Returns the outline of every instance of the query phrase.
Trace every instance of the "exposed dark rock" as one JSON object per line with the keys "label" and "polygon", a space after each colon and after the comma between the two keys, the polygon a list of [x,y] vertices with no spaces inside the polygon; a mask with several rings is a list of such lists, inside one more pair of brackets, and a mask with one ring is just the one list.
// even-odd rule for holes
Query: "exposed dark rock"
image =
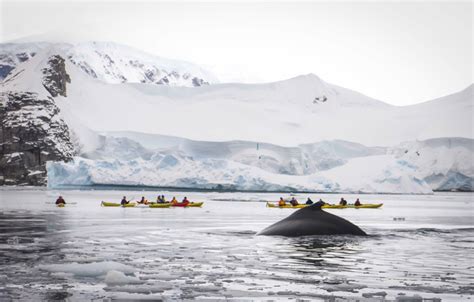
{"label": "exposed dark rock", "polygon": [[169,76],[171,76],[178,79],[179,77],[180,79],[180,74],[178,72],[174,71],[173,70],[170,74],[169,72]]}
{"label": "exposed dark rock", "polygon": [[46,161],[70,161],[74,154],[74,147],[70,138],[68,126],[59,116],[59,109],[52,98],[41,99],[34,93],[22,93],[6,92],[0,94],[0,119],[1,123],[0,134],[0,185],[46,185]]}
{"label": "exposed dark rock", "polygon": [[192,80],[193,86],[196,87],[202,86],[204,85],[208,85],[210,84],[202,79],[195,77]]}
{"label": "exposed dark rock", "polygon": [[165,76],[158,81],[156,83],[161,85],[165,85],[169,84],[169,80],[167,76]]}
{"label": "exposed dark rock", "polygon": [[44,75],[43,80],[43,85],[50,94],[54,97],[60,95],[66,97],[66,83],[71,83],[70,77],[66,71],[65,65],[65,61],[62,57],[58,55],[54,55],[49,58],[48,63],[48,67],[44,68],[42,71]]}
{"label": "exposed dark rock", "polygon": [[0,64],[0,80],[6,78],[9,73],[14,69],[14,66],[6,65],[4,65]]}
{"label": "exposed dark rock", "polygon": [[24,53],[17,53],[16,56],[18,58],[19,62],[23,62],[28,60],[30,57],[28,53],[22,52]]}
{"label": "exposed dark rock", "polygon": [[69,56],[68,59],[74,64],[79,67],[86,73],[94,78],[96,78],[98,77],[96,73],[93,69],[87,62],[81,61],[80,62],[73,60],[75,59],[71,56]]}
{"label": "exposed dark rock", "polygon": [[142,80],[143,83],[146,83],[155,82],[160,73],[158,69],[154,68],[156,69],[147,69],[144,74],[145,78],[145,79]]}

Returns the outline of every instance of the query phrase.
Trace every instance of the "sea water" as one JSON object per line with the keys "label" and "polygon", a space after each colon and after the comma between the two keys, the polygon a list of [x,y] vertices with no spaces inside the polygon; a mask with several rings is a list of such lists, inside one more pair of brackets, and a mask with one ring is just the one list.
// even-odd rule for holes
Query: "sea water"
{"label": "sea water", "polygon": [[[283,193],[242,193],[79,190],[61,191],[3,188],[0,193],[0,300],[68,300],[72,301],[95,300],[187,300],[194,299],[251,301],[255,300],[412,301],[468,301],[474,299],[474,268],[473,253],[474,244],[473,208],[473,193],[437,193],[433,195],[391,195],[293,194],[301,203],[309,196],[315,201],[321,198],[328,202],[337,202],[342,196],[352,203],[358,196],[363,203],[384,203],[380,209],[332,209],[327,211],[350,220],[368,233],[368,237],[338,236],[321,236],[294,238],[256,236],[257,232],[293,213],[294,209],[267,208],[265,202],[289,196]],[[113,208],[100,206],[101,200],[119,202],[123,195],[136,200],[143,196],[154,201],[159,193],[170,199],[174,196],[180,200],[186,195],[191,201],[204,201],[202,208]],[[54,201],[60,193],[69,204],[63,208],[55,208]]]}

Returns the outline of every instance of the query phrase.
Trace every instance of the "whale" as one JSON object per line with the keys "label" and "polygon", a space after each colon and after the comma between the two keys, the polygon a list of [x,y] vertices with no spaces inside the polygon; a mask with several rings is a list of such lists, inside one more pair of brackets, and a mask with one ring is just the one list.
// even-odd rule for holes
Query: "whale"
{"label": "whale", "polygon": [[366,236],[367,234],[357,226],[345,219],[327,212],[321,209],[323,202],[318,202],[310,206],[298,210],[289,216],[282,220],[277,222],[261,231],[256,235],[278,236],[295,237],[317,235],[349,235]]}

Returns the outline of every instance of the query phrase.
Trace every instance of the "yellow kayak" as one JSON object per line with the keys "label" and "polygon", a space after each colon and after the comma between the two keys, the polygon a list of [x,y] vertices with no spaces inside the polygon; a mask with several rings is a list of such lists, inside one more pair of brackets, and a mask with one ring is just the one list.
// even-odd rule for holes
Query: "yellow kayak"
{"label": "yellow kayak", "polygon": [[181,202],[177,203],[170,203],[171,207],[200,207],[202,206],[204,202],[194,202],[184,203]]}
{"label": "yellow kayak", "polygon": [[[106,202],[102,201],[101,204],[101,206],[108,207],[121,207],[122,205],[119,203],[110,202]],[[136,205],[136,203],[129,203],[125,205],[122,207],[135,207]]]}
{"label": "yellow kayak", "polygon": [[64,203],[61,203],[56,205],[58,207],[62,207],[60,208],[65,207],[65,204]]}
{"label": "yellow kayak", "polygon": [[296,209],[303,208],[308,206],[310,205],[303,204],[299,204],[295,206],[292,205],[288,203],[282,206],[277,205],[279,204],[275,204],[268,202],[267,203],[267,207],[274,208],[291,208]]}
{"label": "yellow kayak", "polygon": [[188,204],[187,207],[200,207],[202,206],[204,202],[192,202]]}
{"label": "yellow kayak", "polygon": [[[349,208],[366,209],[370,209],[379,208],[384,204],[361,204],[360,206],[356,206],[353,204],[349,204],[345,206],[337,204],[326,204],[322,206],[322,208],[331,209],[342,209]],[[301,204],[295,206],[290,205],[292,204],[287,204],[283,206],[279,206],[278,204],[274,204],[269,202],[267,202],[267,207],[274,208],[288,208],[297,209],[306,207],[311,205]]]}
{"label": "yellow kayak", "polygon": [[379,203],[381,204],[361,204],[360,206],[356,206],[353,204],[349,204],[343,207],[344,208],[361,208],[370,209],[379,208],[384,205],[382,204],[384,203]]}
{"label": "yellow kayak", "polygon": [[169,203],[151,203],[150,205],[149,203],[149,208],[168,208],[172,205]]}

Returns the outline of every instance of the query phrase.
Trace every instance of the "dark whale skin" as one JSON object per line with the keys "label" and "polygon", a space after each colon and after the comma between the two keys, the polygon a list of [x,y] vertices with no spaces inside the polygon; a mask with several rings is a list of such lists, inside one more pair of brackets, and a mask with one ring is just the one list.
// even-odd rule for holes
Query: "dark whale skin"
{"label": "dark whale skin", "polygon": [[295,212],[286,218],[266,228],[256,235],[278,236],[295,237],[317,235],[353,235],[366,236],[367,234],[357,226],[347,220],[324,211],[321,209],[321,205],[315,204],[314,205],[300,209]]}

